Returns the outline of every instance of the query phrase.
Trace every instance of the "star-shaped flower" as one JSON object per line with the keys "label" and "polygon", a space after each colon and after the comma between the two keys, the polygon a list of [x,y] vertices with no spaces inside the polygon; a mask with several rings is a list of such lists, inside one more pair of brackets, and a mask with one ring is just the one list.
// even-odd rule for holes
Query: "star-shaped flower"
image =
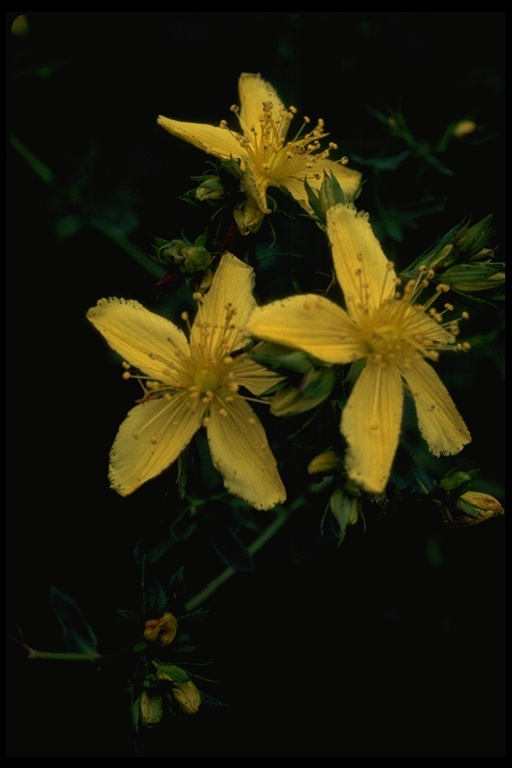
{"label": "star-shaped flower", "polygon": [[445,310],[437,313],[432,304],[448,286],[437,285],[435,294],[422,305],[417,303],[420,294],[428,285],[426,269],[417,280],[406,284],[401,295],[396,291],[399,282],[391,262],[387,260],[364,212],[357,212],[353,204],[338,204],[327,211],[327,230],[331,245],[335,271],[345,297],[346,310],[325,297],[314,294],[296,295],[255,309],[246,327],[256,337],[302,350],[322,361],[332,364],[357,363],[353,370],[357,378],[342,413],[340,429],[348,444],[345,465],[348,475],[367,491],[381,493],[387,484],[400,435],[405,389],[411,394],[415,404],[420,431],[434,456],[457,454],[472,438],[446,388],[429,362],[437,360],[440,350],[465,349],[468,345],[457,343],[458,321],[444,322],[443,313],[454,308],[445,303]]}
{"label": "star-shaped flower", "polygon": [[[190,339],[172,322],[148,310],[136,301],[115,298],[103,299],[87,312],[87,317],[108,343],[125,361],[125,378],[135,377],[143,383],[144,395],[121,425],[111,449],[109,471],[110,484],[121,496],[127,496],[144,483],[158,475],[175,461],[201,427],[205,426],[213,463],[223,476],[226,489],[258,509],[268,509],[285,500],[286,494],[262,425],[242,392],[246,390],[258,396],[281,379],[272,372],[248,358],[244,351],[248,341],[245,323],[255,305],[252,290],[254,282],[254,271],[230,253],[224,253],[207,295],[196,294],[199,304],[197,314],[190,328]],[[131,375],[130,365],[139,372]]]}
{"label": "star-shaped flower", "polygon": [[331,151],[337,148],[332,142],[322,149],[320,140],[327,136],[323,120],[318,120],[316,127],[304,133],[304,129],[310,123],[309,118],[305,118],[302,128],[293,137],[288,137],[290,125],[297,111],[294,107],[286,108],[272,85],[266,81],[258,74],[242,73],[238,85],[240,106],[230,107],[238,116],[241,132],[230,130],[225,119],[217,126],[199,123],[184,122],[161,116],[156,121],[169,132],[220,159],[238,161],[243,175],[242,184],[249,197],[254,199],[263,214],[271,213],[267,198],[267,188],[272,187],[284,188],[307,212],[311,213],[304,184],[305,179],[314,191],[320,188],[325,172],[333,174],[338,181],[348,201],[355,199],[361,187],[361,173],[346,167],[346,157],[336,161],[329,158]]}

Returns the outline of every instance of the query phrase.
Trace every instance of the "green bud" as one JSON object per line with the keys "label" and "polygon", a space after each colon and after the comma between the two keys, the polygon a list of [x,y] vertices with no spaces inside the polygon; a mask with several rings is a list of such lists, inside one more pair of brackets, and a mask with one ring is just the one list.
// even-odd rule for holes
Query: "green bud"
{"label": "green bud", "polygon": [[285,369],[285,370],[304,374],[311,370],[314,366],[313,360],[308,354],[298,350],[294,350],[284,346],[270,342],[261,342],[255,346],[251,353],[251,358],[263,365],[277,369]]}
{"label": "green bud", "polygon": [[299,389],[305,398],[320,398],[324,399],[332,392],[336,378],[335,372],[331,368],[325,367],[311,369],[305,374],[300,382]]}
{"label": "green bud", "polygon": [[492,215],[489,215],[472,226],[465,225],[459,228],[452,241],[455,249],[459,254],[471,259],[480,252],[486,245],[492,234]]}
{"label": "green bud", "polygon": [[322,396],[312,398],[306,397],[300,392],[298,388],[292,385],[288,385],[281,389],[273,396],[270,407],[270,412],[276,416],[285,416],[296,415],[305,412],[314,408],[321,404],[327,398],[329,391]]}
{"label": "green bud", "polygon": [[448,472],[438,483],[438,488],[443,492],[449,496],[457,495],[458,496],[465,491],[468,485],[477,473],[477,470],[466,471],[455,469]]}
{"label": "green bud", "polygon": [[185,274],[191,275],[204,270],[208,267],[211,262],[211,256],[207,249],[202,246],[193,245],[185,248],[182,250],[183,260],[180,266],[180,271]]}
{"label": "green bud", "polygon": [[196,199],[200,201],[217,200],[225,196],[225,189],[219,176],[209,176],[196,188],[195,195]]}
{"label": "green bud", "polygon": [[481,264],[479,263],[471,264],[459,264],[449,268],[443,274],[443,283],[447,284],[453,289],[460,292],[468,293],[494,289],[501,285],[505,282],[505,272],[499,269],[504,265],[496,263]]}
{"label": "green bud", "polygon": [[345,203],[346,199],[341,186],[335,176],[331,173],[324,172],[324,178],[318,191],[314,191],[306,181],[304,183],[309,203],[316,218],[324,225],[326,221],[326,213],[329,208],[339,203]]}

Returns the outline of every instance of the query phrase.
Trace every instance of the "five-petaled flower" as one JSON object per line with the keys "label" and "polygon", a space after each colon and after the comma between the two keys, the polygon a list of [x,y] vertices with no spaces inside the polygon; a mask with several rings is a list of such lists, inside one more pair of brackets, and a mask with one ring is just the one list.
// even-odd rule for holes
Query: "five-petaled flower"
{"label": "five-petaled flower", "polygon": [[240,106],[230,107],[238,116],[241,132],[230,131],[225,120],[218,126],[208,124],[185,122],[159,116],[157,122],[170,133],[223,160],[233,160],[239,162],[242,173],[242,184],[248,196],[256,201],[258,207],[263,214],[271,213],[267,198],[267,187],[284,188],[306,211],[311,212],[304,183],[306,179],[312,190],[319,190],[326,173],[332,173],[339,183],[347,200],[354,200],[360,190],[362,173],[346,167],[346,157],[336,161],[329,158],[331,151],[337,148],[331,141],[323,150],[320,141],[327,136],[323,120],[319,120],[313,129],[303,132],[310,121],[306,117],[302,127],[293,138],[288,138],[290,125],[297,111],[294,107],[286,108],[273,86],[258,74],[242,73],[238,85]]}
{"label": "five-petaled flower", "polygon": [[109,344],[125,361],[125,378],[135,377],[143,384],[144,396],[121,425],[110,452],[109,476],[111,485],[122,497],[129,495],[144,483],[158,475],[175,461],[201,427],[205,426],[213,463],[222,475],[226,489],[258,509],[268,509],[285,500],[286,494],[262,424],[242,393],[245,389],[259,397],[280,378],[251,359],[243,352],[249,340],[244,324],[255,306],[252,290],[254,282],[254,271],[230,253],[224,253],[207,294],[194,294],[198,301],[198,311],[190,329],[190,341],[178,326],[134,301],[117,298],[103,299],[87,312],[87,317]]}
{"label": "five-petaled flower", "polygon": [[315,294],[292,296],[255,309],[246,327],[256,337],[302,350],[329,364],[354,363],[355,383],[342,413],[340,430],[347,443],[345,466],[348,475],[368,492],[382,493],[388,481],[399,440],[403,411],[404,388],[410,392],[415,404],[419,428],[433,455],[451,455],[459,452],[472,440],[469,432],[447,390],[428,360],[435,361],[442,349],[466,349],[469,345],[457,343],[458,321],[444,322],[444,312],[453,310],[453,305],[445,304],[444,311],[437,312],[432,305],[448,286],[438,285],[434,294],[422,305],[417,303],[420,293],[429,285],[426,269],[417,280],[406,284],[401,295],[396,289],[400,282],[391,263],[387,260],[364,212],[357,212],[353,204],[338,204],[327,211],[327,229],[337,278],[344,294],[346,310],[325,297]]}

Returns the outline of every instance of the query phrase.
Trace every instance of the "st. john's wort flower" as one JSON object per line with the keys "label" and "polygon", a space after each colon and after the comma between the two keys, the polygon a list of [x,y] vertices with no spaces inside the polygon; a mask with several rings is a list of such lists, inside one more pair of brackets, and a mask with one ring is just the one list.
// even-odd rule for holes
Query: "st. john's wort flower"
{"label": "st. john's wort flower", "polygon": [[214,466],[222,473],[226,490],[258,509],[268,509],[285,500],[286,494],[262,425],[242,392],[246,390],[259,397],[280,378],[274,373],[247,357],[244,351],[249,338],[244,326],[255,304],[252,292],[254,281],[254,271],[229,252],[222,257],[209,290],[205,295],[197,293],[198,311],[190,329],[190,339],[172,322],[148,310],[136,301],[117,298],[102,299],[87,312],[87,317],[108,343],[125,361],[125,378],[138,378],[145,393],[120,426],[110,453],[109,475],[111,486],[122,496],[129,495],[147,481],[157,476],[175,461],[201,427],[205,427]]}
{"label": "st. john's wort flower", "polygon": [[231,110],[238,116],[240,131],[231,130],[224,119],[219,126],[201,123],[184,122],[161,116],[157,119],[158,124],[174,135],[224,161],[235,161],[239,163],[242,174],[241,183],[249,198],[253,198],[263,215],[271,213],[267,198],[267,188],[272,187],[283,188],[310,214],[311,209],[305,187],[305,180],[313,190],[320,189],[325,172],[332,173],[339,183],[347,200],[353,200],[359,192],[361,184],[361,173],[346,167],[346,157],[335,161],[329,156],[338,147],[332,142],[322,149],[321,140],[328,136],[322,119],[318,120],[314,128],[306,130],[311,120],[306,117],[302,126],[294,136],[289,136],[290,125],[297,111],[295,107],[286,108],[273,86],[257,74],[242,72],[238,84],[240,106],[232,106]]}
{"label": "st. john's wort flower", "polygon": [[342,413],[340,429],[348,444],[344,465],[349,477],[369,492],[382,493],[387,483],[399,440],[403,411],[404,388],[413,396],[419,428],[431,451],[435,456],[458,454],[471,439],[469,432],[446,388],[428,361],[437,361],[440,351],[450,349],[466,349],[468,345],[457,343],[458,325],[456,320],[444,322],[444,314],[454,309],[449,303],[439,312],[432,305],[447,287],[439,284],[433,295],[422,304],[417,303],[420,295],[428,285],[428,271],[422,270],[418,279],[405,285],[401,294],[397,291],[399,282],[392,263],[387,260],[364,212],[357,212],[353,204],[338,204],[327,210],[327,230],[331,245],[335,270],[345,298],[346,310],[325,297],[314,294],[292,296],[255,309],[246,327],[255,337],[302,350],[329,364],[353,363],[354,385]]}

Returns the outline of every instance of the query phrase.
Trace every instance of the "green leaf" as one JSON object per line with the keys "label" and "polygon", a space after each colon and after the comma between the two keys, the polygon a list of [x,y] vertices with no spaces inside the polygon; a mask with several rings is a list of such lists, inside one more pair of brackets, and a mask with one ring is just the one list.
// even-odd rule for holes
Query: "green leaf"
{"label": "green leaf", "polygon": [[89,653],[97,650],[97,639],[92,629],[84,617],[75,601],[70,597],[53,586],[51,588],[51,599],[54,610],[62,630],[65,649],[70,652]]}

